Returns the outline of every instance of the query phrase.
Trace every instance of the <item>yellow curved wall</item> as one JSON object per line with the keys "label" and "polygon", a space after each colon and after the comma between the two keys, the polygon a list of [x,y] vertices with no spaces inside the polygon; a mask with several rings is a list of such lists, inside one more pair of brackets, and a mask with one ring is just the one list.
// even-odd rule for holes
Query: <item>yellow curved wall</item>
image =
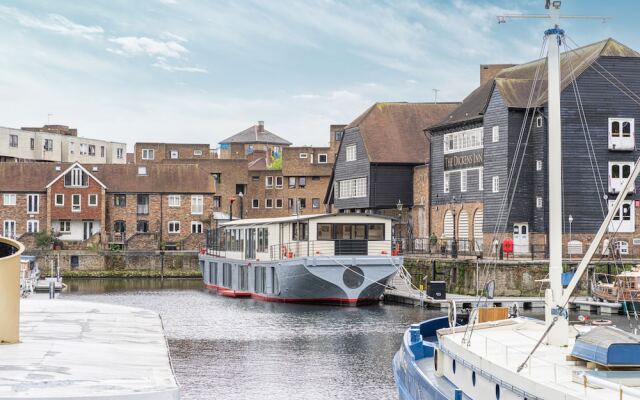
{"label": "yellow curved wall", "polygon": [[0,258],[0,343],[17,343],[19,340],[19,324],[20,302],[20,256],[24,250],[24,246],[19,242],[2,237],[0,237],[0,243],[8,244],[18,250],[12,255]]}

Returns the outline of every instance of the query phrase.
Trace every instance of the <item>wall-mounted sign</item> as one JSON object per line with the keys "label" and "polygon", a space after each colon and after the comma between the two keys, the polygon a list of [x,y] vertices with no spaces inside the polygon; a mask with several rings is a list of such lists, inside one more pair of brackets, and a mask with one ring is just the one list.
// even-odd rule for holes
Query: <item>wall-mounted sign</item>
{"label": "wall-mounted sign", "polygon": [[483,149],[477,149],[469,151],[444,155],[444,171],[479,167],[483,166]]}

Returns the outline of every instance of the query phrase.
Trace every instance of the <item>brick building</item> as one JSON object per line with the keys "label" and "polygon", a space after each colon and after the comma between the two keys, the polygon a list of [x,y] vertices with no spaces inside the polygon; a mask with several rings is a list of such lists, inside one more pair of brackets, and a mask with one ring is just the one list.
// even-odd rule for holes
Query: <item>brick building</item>
{"label": "brick building", "polygon": [[204,231],[211,226],[214,215],[214,196],[216,184],[212,176],[205,170],[194,164],[108,165],[29,163],[0,163],[0,179],[3,183],[0,193],[0,219],[2,223],[2,235],[21,239],[36,232],[52,230],[58,234],[61,241],[80,246],[97,243],[107,246],[153,249],[163,247],[197,248],[204,240]]}
{"label": "brick building", "polygon": [[213,158],[208,144],[174,143],[158,143],[144,142],[142,143],[136,143],[134,147],[134,152],[133,159],[135,164],[142,164],[168,162],[172,162],[175,160],[187,160],[196,162],[200,160]]}
{"label": "brick building", "polygon": [[[265,129],[264,125],[264,121],[258,121],[258,123],[234,135],[223,140],[219,144],[219,158],[224,159],[239,159],[246,158],[256,151],[262,151],[269,155],[273,155],[277,158],[282,152],[283,148],[290,146],[292,143],[275,134]],[[270,164],[271,158],[266,158],[267,163]]]}

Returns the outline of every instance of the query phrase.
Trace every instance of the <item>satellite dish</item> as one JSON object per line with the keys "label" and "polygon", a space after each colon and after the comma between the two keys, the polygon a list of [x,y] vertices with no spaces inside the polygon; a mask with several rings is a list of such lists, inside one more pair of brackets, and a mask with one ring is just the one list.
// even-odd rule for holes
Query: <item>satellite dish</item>
{"label": "satellite dish", "polygon": [[485,284],[485,291],[487,299],[492,299],[494,298],[495,288],[495,281],[493,280],[489,281]]}

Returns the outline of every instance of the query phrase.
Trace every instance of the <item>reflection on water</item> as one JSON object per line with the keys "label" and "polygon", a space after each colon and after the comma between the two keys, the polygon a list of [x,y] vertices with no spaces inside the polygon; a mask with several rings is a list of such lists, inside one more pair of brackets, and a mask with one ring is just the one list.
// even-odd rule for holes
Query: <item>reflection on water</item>
{"label": "reflection on water", "polygon": [[390,363],[393,355],[400,345],[402,334],[409,324],[439,315],[436,311],[393,305],[377,305],[355,308],[272,303],[247,299],[233,299],[219,296],[204,289],[199,280],[152,280],[140,279],[118,280],[66,280],[70,291],[63,294],[64,298],[120,304],[151,309],[162,315],[178,380],[181,386],[183,399],[393,399],[397,398]]}

